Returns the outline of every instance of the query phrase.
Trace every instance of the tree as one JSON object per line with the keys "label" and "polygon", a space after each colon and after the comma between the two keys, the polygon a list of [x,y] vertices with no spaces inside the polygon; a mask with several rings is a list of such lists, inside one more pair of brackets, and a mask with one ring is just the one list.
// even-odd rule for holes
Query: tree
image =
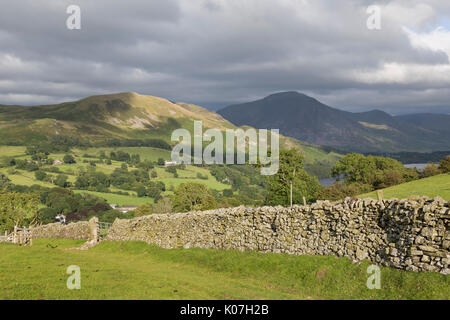
{"label": "tree", "polygon": [[424,169],[422,173],[422,176],[426,178],[427,177],[429,177],[437,175],[441,173],[441,172],[439,168],[436,164],[432,163],[428,163]]}
{"label": "tree", "polygon": [[282,205],[286,206],[294,204],[303,204],[303,196],[308,201],[316,200],[317,194],[321,187],[316,177],[309,176],[303,169],[304,158],[297,150],[293,149],[289,150],[284,150],[280,152],[278,173],[272,176],[268,177],[267,181],[268,185],[265,202],[269,205]]}
{"label": "tree", "polygon": [[372,185],[374,189],[401,183],[408,181],[414,177],[411,172],[411,170],[407,170],[400,162],[394,159],[376,156],[365,156],[361,154],[352,153],[345,156],[335,164],[332,170],[332,175],[335,177],[343,177],[346,184],[358,183]]}
{"label": "tree", "polygon": [[147,204],[142,204],[144,205],[141,205],[133,211],[135,217],[140,217],[150,215],[153,213],[153,210],[151,206]]}
{"label": "tree", "polygon": [[444,158],[444,159],[440,161],[439,169],[444,173],[450,173],[450,155]]}
{"label": "tree", "polygon": [[153,206],[153,212],[159,214],[172,213],[173,211],[172,200],[171,202],[170,198],[165,197],[157,201]]}
{"label": "tree", "polygon": [[32,193],[0,192],[0,228],[4,231],[11,231],[15,226],[19,226],[33,224],[36,220],[39,203],[39,195]]}
{"label": "tree", "polygon": [[11,186],[11,181],[5,174],[1,173],[0,174],[0,191]]}
{"label": "tree", "polygon": [[139,197],[145,197],[147,194],[147,189],[142,185],[140,185],[136,190],[138,198]]}
{"label": "tree", "polygon": [[54,184],[62,188],[64,188],[68,186],[68,177],[67,175],[59,174],[54,181]]}
{"label": "tree", "polygon": [[233,190],[229,189],[224,189],[222,193],[224,197],[232,197],[233,195]]}
{"label": "tree", "polygon": [[158,158],[157,163],[159,166],[164,166],[165,164],[165,160],[162,158]]}
{"label": "tree", "polygon": [[177,174],[177,168],[174,166],[170,166],[166,168],[166,172],[168,172],[174,174],[174,175]]}
{"label": "tree", "polygon": [[197,183],[186,183],[182,184],[175,189],[174,194],[171,199],[173,204],[174,209],[179,212],[184,212],[198,210],[207,210],[216,208],[217,203],[215,199],[205,185]]}
{"label": "tree", "polygon": [[72,155],[68,154],[66,154],[63,158],[63,162],[66,164],[72,164],[76,163],[75,159]]}
{"label": "tree", "polygon": [[35,178],[40,181],[43,181],[47,176],[47,174],[43,171],[39,170],[35,172]]}
{"label": "tree", "polygon": [[38,221],[43,224],[48,224],[54,222],[55,222],[55,218],[57,214],[57,212],[55,209],[46,207],[47,208],[42,208],[38,211],[37,216]]}

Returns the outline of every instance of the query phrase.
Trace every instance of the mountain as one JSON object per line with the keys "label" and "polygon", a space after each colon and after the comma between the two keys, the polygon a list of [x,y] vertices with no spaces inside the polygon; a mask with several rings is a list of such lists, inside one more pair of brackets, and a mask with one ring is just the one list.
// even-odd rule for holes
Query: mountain
{"label": "mountain", "polygon": [[80,138],[87,137],[94,142],[115,139],[131,139],[160,138],[166,140],[170,139],[170,132],[177,128],[184,127],[196,120],[202,120],[205,128],[217,128],[222,130],[235,127],[217,114],[197,106],[181,103],[174,103],[162,98],[128,92],[116,94],[93,96],[77,101],[53,105],[26,107],[20,106],[0,106],[0,135],[3,144],[20,144],[42,140],[51,135],[65,135]]}
{"label": "mountain", "polygon": [[397,116],[395,118],[403,122],[405,122],[433,131],[437,131],[445,133],[450,134],[450,115],[438,114],[423,113],[421,114],[416,114]]}
{"label": "mountain", "polygon": [[[0,145],[27,145],[46,140],[53,136],[73,137],[83,141],[87,140],[94,145],[101,145],[112,140],[136,140],[155,139],[162,140],[172,145],[171,136],[174,129],[183,128],[193,131],[193,122],[201,119],[204,128],[214,128],[223,131],[227,129],[237,129],[238,127],[226,120],[220,115],[205,108],[195,105],[181,102],[175,103],[163,98],[128,92],[124,93],[94,96],[76,101],[52,105],[32,106],[34,107],[0,105]],[[312,165],[317,161],[326,162],[330,165],[342,156],[334,151],[306,144],[293,138],[280,136],[280,147],[285,149],[294,148],[300,149],[305,155],[305,163]]]}
{"label": "mountain", "polygon": [[313,144],[333,147],[352,152],[393,152],[404,151],[429,152],[439,150],[450,150],[450,134],[444,128],[446,122],[450,128],[450,121],[445,120],[441,128],[434,128],[408,121],[400,117],[395,117],[379,110],[375,110],[367,112],[355,113],[339,110],[326,105],[311,97],[297,92],[284,92],[274,94],[260,100],[230,106],[218,111],[223,117],[238,126],[245,125],[261,128],[279,128],[281,134],[295,138]]}

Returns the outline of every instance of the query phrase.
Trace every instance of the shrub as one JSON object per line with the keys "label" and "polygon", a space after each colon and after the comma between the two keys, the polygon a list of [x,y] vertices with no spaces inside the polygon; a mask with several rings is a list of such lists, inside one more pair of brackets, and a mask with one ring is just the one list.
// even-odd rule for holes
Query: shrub
{"label": "shrub", "polygon": [[215,199],[211,193],[205,185],[196,183],[186,183],[182,184],[175,189],[173,197],[171,198],[173,205],[174,209],[180,212],[185,212],[195,210],[207,210],[216,208],[217,204]]}
{"label": "shrub", "polygon": [[153,210],[151,206],[147,204],[142,204],[144,205],[140,205],[137,209],[133,211],[134,216],[137,217],[145,216],[150,215],[153,213]]}
{"label": "shrub", "polygon": [[441,172],[439,168],[436,164],[432,163],[428,163],[424,169],[422,173],[422,177],[425,177],[423,178],[434,176],[440,174]]}
{"label": "shrub", "polygon": [[68,182],[68,176],[61,174],[59,174],[54,181],[54,184],[62,188],[64,188],[68,187],[69,183]]}
{"label": "shrub", "polygon": [[52,208],[42,208],[38,211],[37,218],[38,216],[38,221],[42,223],[42,224],[46,224],[55,222],[55,218],[57,214],[58,214],[56,210]]}
{"label": "shrub", "polygon": [[43,181],[47,176],[47,174],[43,171],[39,170],[35,172],[35,178],[40,181]]}
{"label": "shrub", "polygon": [[173,209],[171,200],[168,198],[162,198],[153,205],[153,212],[158,214],[171,213],[173,212]]}
{"label": "shrub", "polygon": [[199,172],[200,173],[196,173],[198,174],[196,175],[198,179],[207,180],[208,180],[208,176],[206,174],[204,175]]}
{"label": "shrub", "polygon": [[66,154],[63,158],[63,162],[66,164],[72,164],[76,163],[76,162],[73,156],[68,154]]}
{"label": "shrub", "polygon": [[444,158],[444,159],[440,161],[439,169],[444,173],[450,173],[450,155]]}
{"label": "shrub", "polygon": [[318,199],[327,200],[341,200],[347,197],[351,197],[372,191],[372,186],[365,184],[356,183],[349,185],[345,185],[339,182],[335,182],[333,185],[326,187],[322,188],[319,192]]}

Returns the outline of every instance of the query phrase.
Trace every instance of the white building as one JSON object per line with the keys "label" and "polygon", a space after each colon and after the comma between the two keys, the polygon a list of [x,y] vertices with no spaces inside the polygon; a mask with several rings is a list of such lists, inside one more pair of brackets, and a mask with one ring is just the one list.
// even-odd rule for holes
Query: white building
{"label": "white building", "polygon": [[165,167],[176,166],[177,164],[177,162],[175,161],[165,161]]}

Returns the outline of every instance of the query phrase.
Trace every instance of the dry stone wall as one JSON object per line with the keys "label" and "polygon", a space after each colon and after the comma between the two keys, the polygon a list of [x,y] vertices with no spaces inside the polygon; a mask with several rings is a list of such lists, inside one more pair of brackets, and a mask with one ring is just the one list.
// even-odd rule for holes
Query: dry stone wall
{"label": "dry stone wall", "polygon": [[55,223],[39,226],[32,229],[33,238],[54,238],[77,239],[92,239],[92,222],[83,221],[82,222],[72,223],[67,224]]}
{"label": "dry stone wall", "polygon": [[154,215],[127,220],[116,219],[105,240],[118,241],[143,241],[165,248],[188,248],[193,247],[238,250],[254,250],[262,252],[284,253],[299,255],[333,255],[350,258],[355,262],[367,259],[377,264],[412,271],[431,271],[449,274],[450,218],[449,203],[439,198],[433,200],[424,198],[412,200],[391,200],[377,201],[370,199],[359,200],[347,198],[344,202],[336,204],[325,201],[316,203],[309,206],[247,208],[243,207],[197,212]]}

